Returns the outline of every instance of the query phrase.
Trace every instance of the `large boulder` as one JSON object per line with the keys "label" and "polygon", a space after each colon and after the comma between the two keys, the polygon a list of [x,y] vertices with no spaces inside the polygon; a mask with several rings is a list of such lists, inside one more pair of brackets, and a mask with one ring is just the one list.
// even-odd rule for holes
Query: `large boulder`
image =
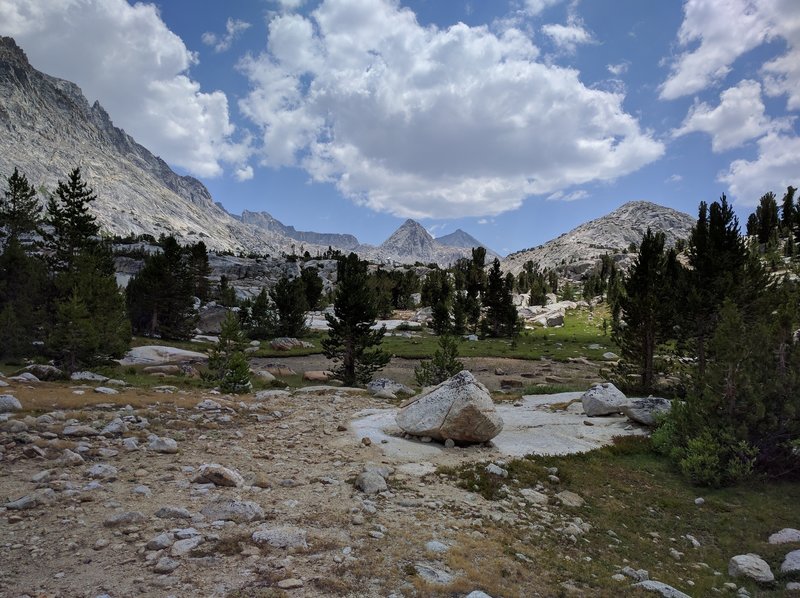
{"label": "large boulder", "polygon": [[774,581],[774,575],[766,561],[756,554],[749,553],[734,556],[729,560],[728,574],[732,577],[747,577],[759,583],[770,583]]}
{"label": "large boulder", "polygon": [[158,365],[170,363],[199,362],[205,362],[209,359],[207,354],[177,348],[168,346],[148,345],[144,346],[134,347],[127,352],[123,359],[119,360],[120,365]]}
{"label": "large boulder", "polygon": [[668,413],[671,408],[671,403],[668,399],[652,397],[638,399],[633,399],[621,407],[622,413],[635,422],[647,426],[654,426],[659,415]]}
{"label": "large boulder", "polygon": [[404,403],[397,415],[396,420],[399,427],[407,433],[415,436],[436,438],[443,441],[449,439],[459,442],[485,442],[497,436],[503,430],[503,420],[496,411],[495,406],[486,387],[476,380],[470,372],[464,370],[430,390]]}
{"label": "large boulder", "polygon": [[592,386],[581,398],[582,405],[586,415],[590,417],[607,415],[620,413],[623,407],[628,404],[628,400],[622,392],[610,383],[603,383]]}
{"label": "large boulder", "polygon": [[5,413],[22,410],[22,406],[19,400],[12,395],[4,394],[0,396],[0,413]]}
{"label": "large boulder", "polygon": [[222,323],[229,311],[226,307],[218,305],[210,305],[200,310],[197,325],[198,330],[207,335],[211,334],[215,335],[221,332]]}

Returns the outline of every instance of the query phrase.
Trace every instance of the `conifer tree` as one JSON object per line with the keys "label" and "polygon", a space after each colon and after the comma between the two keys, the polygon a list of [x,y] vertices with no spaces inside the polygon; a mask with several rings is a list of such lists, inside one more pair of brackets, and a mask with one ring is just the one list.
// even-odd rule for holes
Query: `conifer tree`
{"label": "conifer tree", "polygon": [[246,339],[240,327],[237,316],[232,312],[228,312],[222,322],[217,344],[211,349],[208,364],[210,374],[215,380],[222,381],[229,367],[230,360],[238,353],[243,353],[246,343]]}
{"label": "conifer tree", "polygon": [[373,373],[388,363],[390,357],[379,348],[385,331],[385,327],[375,330],[370,329],[376,322],[377,310],[368,282],[367,263],[361,261],[355,253],[352,253],[338,263],[338,281],[334,297],[334,315],[325,314],[330,328],[328,338],[323,340],[322,344],[325,355],[336,363],[335,374],[346,386],[369,381]]}
{"label": "conifer tree", "polygon": [[277,318],[276,335],[290,337],[301,337],[307,332],[306,319],[306,288],[304,282],[301,278],[290,279],[284,275],[270,292],[270,296],[274,305]]}
{"label": "conifer tree", "polygon": [[301,272],[301,280],[303,281],[306,301],[306,308],[309,310],[314,310],[318,308],[320,299],[323,291],[324,286],[323,282],[318,273],[317,268],[310,268],[303,268]]}
{"label": "conifer tree", "polygon": [[80,168],[76,168],[69,174],[67,182],[59,181],[57,187],[55,196],[50,196],[47,203],[47,214],[46,223],[52,227],[52,231],[46,235],[47,246],[53,252],[54,267],[56,271],[72,271],[76,255],[82,250],[96,244],[100,229],[89,209],[90,203],[96,200],[94,192],[82,178]]}
{"label": "conifer tree", "polygon": [[243,325],[249,338],[263,340],[276,336],[277,324],[278,320],[277,315],[266,288],[262,288],[258,295],[253,299],[246,302],[242,307],[239,313],[240,319],[247,323]]}
{"label": "conifer tree", "polygon": [[794,196],[797,189],[795,187],[789,186],[782,199],[781,208],[781,227],[783,230],[784,235],[792,236],[793,231],[796,225],[798,206],[795,205],[795,200]]}
{"label": "conifer tree", "polygon": [[482,328],[485,335],[493,337],[499,337],[503,336],[514,337],[518,331],[517,324],[517,313],[513,301],[513,288],[514,282],[513,278],[504,277],[500,268],[499,260],[495,258],[489,271],[486,284],[486,292],[483,299],[483,303],[486,309],[486,313],[482,324]]}
{"label": "conifer tree", "polygon": [[664,252],[665,237],[663,233],[653,233],[648,227],[618,301],[622,319],[614,326],[613,337],[620,347],[623,359],[637,367],[642,391],[651,392],[655,377],[655,366],[654,359],[656,347],[668,338],[672,328],[673,316],[672,290],[677,283],[677,261],[674,251]]}
{"label": "conifer tree", "polygon": [[448,272],[437,268],[429,272],[422,287],[423,303],[430,306],[432,310],[432,316],[431,327],[436,335],[447,334],[451,329],[450,312],[450,308],[453,297],[453,291]]}
{"label": "conifer tree", "polygon": [[55,321],[48,342],[59,363],[69,372],[77,371],[79,365],[91,362],[100,348],[95,327],[93,323],[91,314],[76,288],[72,290],[67,300],[57,304]]}
{"label": "conifer tree", "polygon": [[162,252],[150,255],[145,258],[143,268],[129,281],[126,291],[127,304],[134,332],[147,336],[183,340],[191,338],[197,321],[197,314],[194,308],[193,291],[197,282],[190,268],[191,256],[189,260],[173,236],[161,239]]}
{"label": "conifer tree", "polygon": [[435,351],[431,360],[423,360],[418,367],[415,368],[415,378],[418,384],[423,387],[439,384],[464,369],[463,363],[458,360],[458,347],[457,338],[446,334],[439,336],[438,343],[439,348]]}
{"label": "conifer tree", "polygon": [[13,174],[6,179],[8,187],[4,192],[4,197],[0,205],[0,236],[4,235],[10,238],[18,239],[24,235],[36,232],[40,224],[42,208],[36,196],[36,191],[28,182],[27,178],[15,168]]}
{"label": "conifer tree", "polygon": [[188,268],[188,274],[192,284],[192,294],[203,302],[207,301],[209,297],[209,283],[208,278],[211,273],[211,268],[209,264],[207,249],[203,241],[199,242],[189,247]]}

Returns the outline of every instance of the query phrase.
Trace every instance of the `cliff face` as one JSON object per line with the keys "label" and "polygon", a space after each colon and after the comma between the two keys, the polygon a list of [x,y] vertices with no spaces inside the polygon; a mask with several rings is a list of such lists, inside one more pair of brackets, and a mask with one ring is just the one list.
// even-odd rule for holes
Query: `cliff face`
{"label": "cliff face", "polygon": [[630,261],[630,257],[621,253],[633,243],[639,244],[647,229],[665,233],[667,247],[674,245],[678,239],[687,239],[696,219],[687,214],[649,202],[637,201],[627,203],[605,216],[585,223],[566,233],[538,247],[509,255],[502,262],[503,270],[518,274],[528,260],[539,264],[540,269],[563,267],[568,272],[579,274],[590,268],[600,256],[606,253],[616,257],[624,268]]}

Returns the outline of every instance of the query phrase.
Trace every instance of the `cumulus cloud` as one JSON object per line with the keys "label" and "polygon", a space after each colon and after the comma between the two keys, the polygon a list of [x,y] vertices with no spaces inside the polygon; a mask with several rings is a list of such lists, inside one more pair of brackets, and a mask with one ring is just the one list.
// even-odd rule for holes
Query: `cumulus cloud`
{"label": "cumulus cloud", "polygon": [[772,132],[758,140],[758,157],[753,160],[734,160],[727,171],[720,174],[718,180],[727,184],[731,194],[739,205],[754,206],[765,192],[771,190],[779,195],[790,185],[797,186],[800,169],[800,137]]}
{"label": "cumulus cloud", "polygon": [[623,61],[616,64],[608,64],[606,68],[609,72],[616,77],[618,77],[626,73],[630,65],[630,61]]}
{"label": "cumulus cloud", "polygon": [[206,45],[213,47],[215,52],[219,53],[228,50],[231,46],[233,42],[238,37],[245,31],[251,27],[251,24],[245,21],[236,19],[228,18],[226,24],[226,30],[225,34],[219,35],[212,32],[205,32],[202,36],[202,42]]}
{"label": "cumulus cloud", "polygon": [[695,102],[680,128],[673,131],[674,138],[693,132],[705,132],[712,136],[712,150],[717,153],[741,146],[747,141],[760,137],[772,130],[784,130],[791,127],[791,123],[786,119],[772,120],[765,114],[765,107],[761,98],[761,85],[757,81],[745,80],[721,93],[719,106],[713,108],[703,102]]}
{"label": "cumulus cloud", "polygon": [[664,147],[622,108],[623,96],[583,86],[577,71],[538,62],[539,52],[525,33],[511,26],[498,33],[460,23],[446,29],[420,26],[413,12],[389,0],[324,0],[308,18],[294,14],[275,15],[269,22],[268,45],[263,55],[246,57],[239,66],[251,82],[251,91],[239,104],[243,112],[262,128],[263,163],[275,167],[299,164],[316,180],[331,182],[354,202],[406,218],[488,216],[517,208],[528,195],[549,195],[557,190],[593,181],[611,180],[634,171],[663,155]]}
{"label": "cumulus cloud", "polygon": [[578,45],[593,43],[594,40],[590,32],[586,30],[580,22],[574,19],[570,19],[566,25],[558,24],[547,24],[542,27],[542,32],[549,37],[558,48],[568,53],[574,53]]}
{"label": "cumulus cloud", "polygon": [[665,182],[668,183],[679,183],[683,180],[683,176],[679,174],[674,174],[667,178]]}
{"label": "cumulus cloud", "polygon": [[254,171],[251,165],[246,165],[238,168],[234,171],[234,175],[237,180],[241,182],[252,179],[254,176]]}
{"label": "cumulus cloud", "polygon": [[170,163],[199,176],[216,176],[222,174],[222,162],[243,160],[247,155],[247,148],[233,141],[235,129],[229,118],[227,97],[222,91],[204,92],[188,74],[188,69],[197,62],[197,56],[164,24],[155,5],[138,3],[132,6],[124,0],[40,0],[36,2],[15,2],[0,0],[0,33],[14,37],[27,54],[33,66],[45,72],[77,83],[90,101],[98,99],[109,112],[117,126],[121,126],[141,143]]}
{"label": "cumulus cloud", "polygon": [[786,95],[789,109],[800,109],[800,4],[795,0],[729,0],[723,3],[716,0],[687,0],[684,9],[684,18],[678,34],[678,45],[683,48],[695,47],[678,54],[671,66],[671,73],[660,89],[661,99],[673,99],[698,92],[723,80],[728,74],[734,61],[743,54],[769,41],[780,39],[786,43],[786,51],[779,57],[763,65],[762,73],[765,78],[765,91],[771,95]]}

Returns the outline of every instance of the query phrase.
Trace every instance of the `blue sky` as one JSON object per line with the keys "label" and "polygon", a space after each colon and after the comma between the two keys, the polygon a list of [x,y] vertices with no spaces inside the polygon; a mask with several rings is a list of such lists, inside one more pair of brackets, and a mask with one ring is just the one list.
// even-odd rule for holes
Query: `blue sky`
{"label": "blue sky", "polygon": [[462,228],[502,254],[534,246],[631,200],[649,200],[695,214],[698,203],[728,193],[743,222],[764,191],[782,192],[800,179],[800,3],[793,0],[688,0],[684,3],[631,0],[513,0],[508,2],[420,0],[266,0],[228,3],[209,0],[180,0],[133,4],[121,0],[0,0],[0,34],[14,36],[37,69],[78,83],[91,102],[98,98],[118,125],[180,172],[198,177],[231,213],[263,210],[297,229],[353,233],[363,242],[380,243],[409,216],[421,221],[436,237]]}

